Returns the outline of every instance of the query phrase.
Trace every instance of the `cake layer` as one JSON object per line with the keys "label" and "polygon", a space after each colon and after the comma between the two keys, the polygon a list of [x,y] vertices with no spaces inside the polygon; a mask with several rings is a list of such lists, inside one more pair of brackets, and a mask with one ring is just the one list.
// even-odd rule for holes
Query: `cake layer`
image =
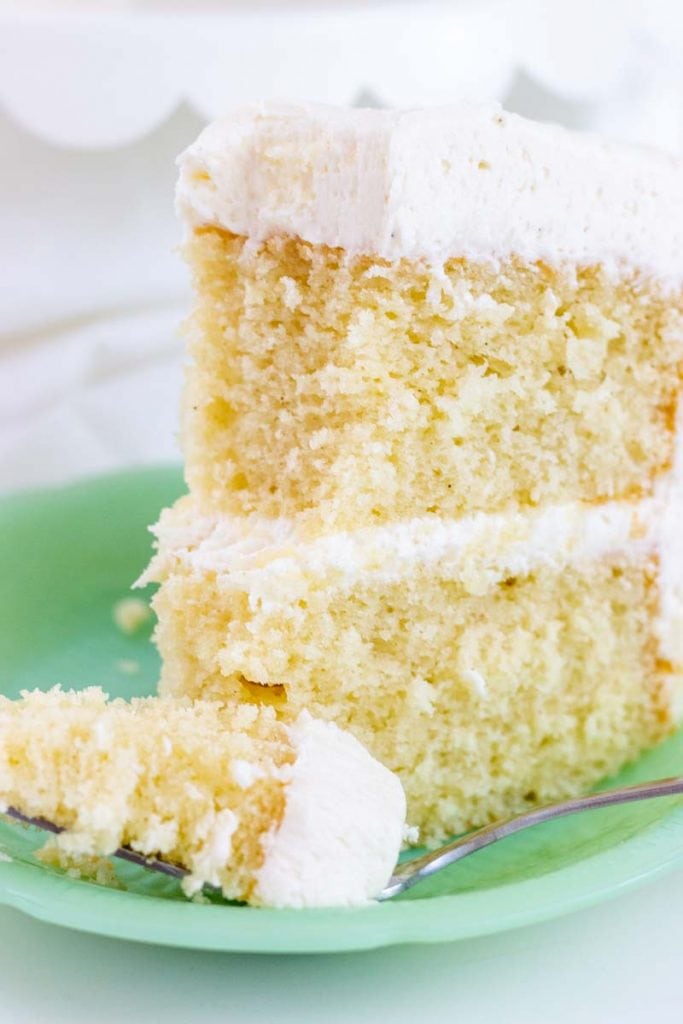
{"label": "cake layer", "polygon": [[674,419],[683,377],[683,203],[680,162],[652,153],[607,144],[523,120],[487,106],[463,105],[436,111],[389,112],[267,105],[240,112],[208,128],[180,159],[179,208],[191,230],[188,248],[198,299],[192,323],[183,435],[188,484],[204,506],[236,515],[300,516],[313,531],[350,528],[428,514],[447,517],[581,500],[595,502],[648,494],[671,461]]}
{"label": "cake layer", "polygon": [[183,437],[187,482],[205,507],[237,514],[301,517],[314,530],[337,529],[428,514],[448,517],[580,500],[594,502],[651,493],[656,479],[670,465],[683,368],[683,293],[669,294],[660,282],[632,273],[614,279],[603,266],[560,266],[509,259],[495,265],[456,258],[437,268],[405,259],[392,263],[279,236],[261,244],[208,227],[197,231],[187,249],[195,273],[198,301],[191,326]]}
{"label": "cake layer", "polygon": [[627,265],[679,285],[683,279],[683,199],[680,161],[655,151],[615,144],[504,113],[497,104],[461,104],[439,109],[409,111],[342,109],[323,106],[271,103],[242,109],[208,127],[180,159],[179,210],[190,226],[215,225],[257,241],[283,235],[390,260],[424,258],[438,265],[455,256],[487,261],[516,255],[527,262]]}
{"label": "cake layer", "polygon": [[204,517],[190,498],[161,520],[159,553],[150,574],[163,582],[154,600],[164,692],[216,697],[228,695],[273,706],[284,721],[305,708],[352,731],[380,761],[401,775],[409,801],[409,819],[429,842],[536,803],[576,793],[619,767],[675,727],[683,682],[683,562],[678,526],[681,505],[664,499],[587,510],[576,506],[511,517],[475,516],[455,524],[429,520],[326,537],[304,544],[294,525]]}
{"label": "cake layer", "polygon": [[206,883],[220,887],[228,898],[275,906],[317,906],[365,903],[387,883],[402,843],[406,803],[398,780],[373,760],[357,741],[330,724],[301,715],[289,726],[277,721],[272,709],[245,703],[218,703],[152,698],[110,702],[98,687],[78,693],[55,690],[26,693],[16,703],[0,697],[0,806],[13,806],[27,815],[44,817],[67,830],[55,838],[59,853],[81,856],[109,855],[121,845],[186,866],[191,872],[184,885],[189,896]]}

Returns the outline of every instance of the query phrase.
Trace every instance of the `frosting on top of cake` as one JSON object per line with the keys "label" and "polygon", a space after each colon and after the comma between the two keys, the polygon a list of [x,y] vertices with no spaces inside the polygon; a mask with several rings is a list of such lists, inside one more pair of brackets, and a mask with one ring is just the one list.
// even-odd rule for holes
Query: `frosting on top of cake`
{"label": "frosting on top of cake", "polygon": [[612,143],[503,112],[499,105],[462,103],[448,108],[397,111],[270,103],[248,107],[208,126],[181,157],[177,197],[178,212],[189,226],[215,225],[258,242],[276,234],[296,235],[308,241],[387,259],[424,258],[437,265],[454,256],[493,261],[510,256],[553,263],[603,264],[617,272],[625,267],[656,275],[674,286],[683,280],[683,162],[653,150]]}
{"label": "frosting on top of cake", "polygon": [[260,901],[269,906],[305,907],[339,905],[362,905],[374,898],[386,884],[398,859],[404,833],[406,806],[404,793],[398,777],[374,759],[355,738],[332,723],[313,719],[307,712],[303,712],[289,731],[297,753],[288,784],[284,816],[279,826],[264,837],[264,860],[257,877],[257,894]]}

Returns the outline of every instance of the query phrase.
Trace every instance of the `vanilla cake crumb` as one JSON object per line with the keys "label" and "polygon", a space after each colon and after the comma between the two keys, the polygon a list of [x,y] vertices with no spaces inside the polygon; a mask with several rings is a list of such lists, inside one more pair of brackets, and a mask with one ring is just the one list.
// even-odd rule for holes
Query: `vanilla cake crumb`
{"label": "vanilla cake crumb", "polygon": [[150,620],[152,613],[148,603],[139,597],[125,597],[116,602],[113,609],[113,618],[118,628],[125,634],[135,634],[146,623]]}
{"label": "vanilla cake crumb", "polygon": [[35,856],[40,862],[63,872],[70,878],[88,881],[111,888],[124,889],[125,887],[116,874],[113,864],[106,857],[90,854],[86,855],[70,852],[58,843],[58,836],[50,836],[42,848],[35,852]]}
{"label": "vanilla cake crumb", "polygon": [[404,828],[403,837],[404,843],[409,846],[414,846],[418,845],[420,837],[419,828],[416,826],[407,826]]}
{"label": "vanilla cake crumb", "polygon": [[117,670],[125,675],[135,675],[139,673],[141,669],[141,666],[139,662],[133,659],[119,659],[116,663]]}

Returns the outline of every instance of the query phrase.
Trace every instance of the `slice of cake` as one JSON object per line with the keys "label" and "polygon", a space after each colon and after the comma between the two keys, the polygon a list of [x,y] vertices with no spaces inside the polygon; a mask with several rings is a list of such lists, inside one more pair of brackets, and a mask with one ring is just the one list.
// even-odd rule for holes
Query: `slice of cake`
{"label": "slice of cake", "polygon": [[413,112],[355,111],[274,105],[250,109],[209,127],[180,160],[179,207],[188,229],[187,251],[196,282],[183,431],[189,495],[163,515],[157,530],[159,551],[146,578],[162,582],[155,599],[165,692],[270,703],[282,721],[293,721],[303,708],[347,728],[404,781],[411,818],[429,842],[534,803],[577,793],[669,733],[678,720],[683,674],[683,462],[679,408],[683,370],[683,194],[680,162],[652,152],[611,145],[479,106]]}
{"label": "slice of cake", "polygon": [[110,701],[98,687],[71,693],[56,688],[46,693],[35,690],[14,702],[0,696],[0,806],[16,808],[29,817],[43,817],[67,830],[55,838],[59,850],[88,857],[111,854],[121,845],[183,866],[191,872],[183,884],[189,896],[207,883],[221,888],[226,897],[263,905],[299,907],[366,903],[382,889],[396,864],[404,830],[405,799],[398,779],[371,758],[353,736],[303,713],[291,726],[278,722],[272,709],[243,703],[224,704],[165,698]]}

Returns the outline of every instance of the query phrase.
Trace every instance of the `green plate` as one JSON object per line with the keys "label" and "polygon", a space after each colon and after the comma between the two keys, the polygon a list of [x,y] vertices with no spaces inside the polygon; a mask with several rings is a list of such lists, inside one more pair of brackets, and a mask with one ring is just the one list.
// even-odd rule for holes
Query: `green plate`
{"label": "green plate", "polygon": [[[0,821],[0,901],[47,921],[108,936],[200,949],[269,952],[326,952],[370,948],[394,943],[451,940],[496,932],[562,914],[613,896],[683,861],[683,803],[669,799],[587,813],[538,827],[473,856],[396,901],[361,909],[290,911],[246,908],[215,901],[203,905],[186,902],[176,884],[145,870],[116,864],[124,889],[119,890],[68,877],[35,861],[31,854],[40,841],[40,834]],[[183,488],[179,471],[170,469],[122,473],[61,489],[13,496],[0,503],[0,690],[13,697],[23,688],[100,684],[112,694],[124,696],[153,693],[159,661],[147,632],[127,637],[114,626],[112,609],[148,561],[151,540],[145,528]],[[624,783],[680,773],[683,767],[683,737],[679,734],[618,777]]]}

